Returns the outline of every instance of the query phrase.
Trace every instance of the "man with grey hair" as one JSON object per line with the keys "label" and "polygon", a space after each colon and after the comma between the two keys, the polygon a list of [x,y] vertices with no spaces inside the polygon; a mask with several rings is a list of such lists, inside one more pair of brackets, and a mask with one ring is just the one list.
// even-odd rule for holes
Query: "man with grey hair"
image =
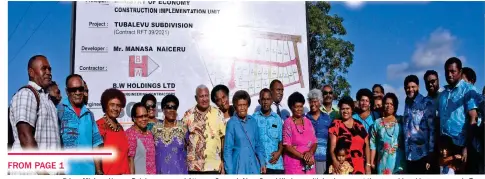
{"label": "man with grey hair", "polygon": [[312,89],[308,94],[308,99],[310,110],[306,115],[306,116],[312,123],[315,133],[316,138],[317,136],[317,149],[314,154],[316,162],[316,174],[322,174],[326,173],[327,165],[327,152],[328,134],[328,130],[332,122],[330,116],[320,110],[322,105],[323,99],[322,91],[317,89]]}
{"label": "man with grey hair", "polygon": [[222,159],[225,131],[224,115],[218,108],[210,105],[210,100],[209,89],[204,85],[199,85],[196,89],[195,99],[197,103],[195,106],[186,111],[182,119],[184,125],[187,129],[189,133],[187,151],[187,162],[189,174],[225,174]]}
{"label": "man with grey hair", "polygon": [[337,106],[333,105],[334,97],[333,89],[331,85],[324,85],[322,89],[322,93],[323,99],[322,105],[320,110],[328,115],[329,115],[332,120],[339,118],[340,118],[339,112],[339,108]]}

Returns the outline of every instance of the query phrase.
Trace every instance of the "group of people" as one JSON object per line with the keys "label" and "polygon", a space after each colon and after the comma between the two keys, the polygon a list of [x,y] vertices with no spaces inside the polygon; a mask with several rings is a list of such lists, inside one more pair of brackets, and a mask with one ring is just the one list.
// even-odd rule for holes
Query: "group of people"
{"label": "group of people", "polygon": [[[161,101],[163,119],[156,119],[157,98],[149,93],[132,107],[130,115],[134,124],[125,131],[117,119],[126,104],[125,93],[113,88],[105,90],[100,99],[104,116],[97,120],[86,106],[89,93],[87,84],[80,75],[72,74],[66,78],[67,99],[62,99],[57,85],[52,80],[51,68],[46,56],[38,55],[30,59],[28,65],[29,83],[13,96],[9,110],[9,122],[12,138],[9,144],[12,150],[38,149],[43,150],[92,150],[98,148],[112,149],[115,153],[114,159],[68,159],[65,175],[171,174],[450,174],[456,173],[484,174],[484,156],[483,93],[479,94],[474,86],[476,75],[471,68],[463,68],[460,59],[453,57],[447,60],[444,66],[447,84],[440,93],[438,73],[432,70],[427,71],[423,78],[428,93],[426,97],[419,92],[420,79],[414,75],[409,75],[404,81],[406,95],[404,115],[397,115],[399,100],[394,93],[385,93],[382,85],[373,85],[372,90],[360,89],[357,93],[355,102],[350,96],[343,96],[338,101],[338,105],[334,107],[335,96],[331,85],[326,85],[321,89],[312,89],[306,96],[296,91],[283,101],[284,84],[275,78],[268,87],[260,90],[258,102],[252,101],[250,95],[244,90],[236,91],[229,100],[229,89],[223,85],[218,85],[211,89],[201,84],[195,90],[196,105],[185,111],[181,120],[177,120],[179,101],[175,95],[166,95]],[[251,105],[258,105],[252,115],[248,110]],[[44,174],[47,172],[38,171],[29,174]],[[310,109],[305,109],[305,103],[309,105]]]}

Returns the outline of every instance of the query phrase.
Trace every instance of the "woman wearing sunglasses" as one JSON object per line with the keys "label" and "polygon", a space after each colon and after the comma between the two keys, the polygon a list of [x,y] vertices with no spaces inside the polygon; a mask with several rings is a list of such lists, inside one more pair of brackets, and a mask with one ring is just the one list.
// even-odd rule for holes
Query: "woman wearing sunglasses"
{"label": "woman wearing sunglasses", "polygon": [[146,108],[148,112],[148,122],[147,129],[150,130],[151,130],[155,123],[156,123],[159,121],[156,117],[156,115],[158,112],[156,107],[157,101],[155,96],[151,94],[146,94],[142,97],[141,102]]}
{"label": "woman wearing sunglasses", "polygon": [[187,174],[188,172],[186,161],[187,154],[186,149],[186,141],[188,137],[188,133],[186,129],[181,121],[176,120],[177,116],[177,111],[179,104],[177,97],[173,95],[166,95],[162,100],[161,104],[163,108],[164,120],[159,122],[154,125],[151,131],[154,136],[155,144],[155,149],[156,153],[155,157],[156,163],[156,170],[157,174]]}

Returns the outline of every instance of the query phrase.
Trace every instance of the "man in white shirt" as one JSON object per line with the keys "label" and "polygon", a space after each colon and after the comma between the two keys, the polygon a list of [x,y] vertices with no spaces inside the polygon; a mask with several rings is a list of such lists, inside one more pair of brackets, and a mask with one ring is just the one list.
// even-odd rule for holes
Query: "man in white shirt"
{"label": "man in white shirt", "polygon": [[290,111],[290,110],[287,105],[283,102],[282,103],[282,99],[284,95],[284,87],[281,81],[276,79],[270,83],[270,90],[272,94],[273,102],[272,106],[271,104],[272,111],[273,111],[279,115],[283,121],[289,117],[291,116]]}

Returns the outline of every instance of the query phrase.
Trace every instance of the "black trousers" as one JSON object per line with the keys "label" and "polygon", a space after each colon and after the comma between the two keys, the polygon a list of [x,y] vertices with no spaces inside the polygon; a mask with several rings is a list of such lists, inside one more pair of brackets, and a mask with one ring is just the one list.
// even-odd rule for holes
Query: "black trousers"
{"label": "black trousers", "polygon": [[415,161],[406,161],[407,165],[407,173],[410,174],[431,174],[432,172],[430,168],[430,170],[426,170],[426,164],[428,161],[427,157],[423,157],[422,159]]}
{"label": "black trousers", "polygon": [[207,175],[220,174],[220,172],[218,171],[188,171],[188,174],[203,175]]}
{"label": "black trousers", "polygon": [[284,174],[284,170],[277,170],[271,169],[267,169],[266,172],[266,174]]}

